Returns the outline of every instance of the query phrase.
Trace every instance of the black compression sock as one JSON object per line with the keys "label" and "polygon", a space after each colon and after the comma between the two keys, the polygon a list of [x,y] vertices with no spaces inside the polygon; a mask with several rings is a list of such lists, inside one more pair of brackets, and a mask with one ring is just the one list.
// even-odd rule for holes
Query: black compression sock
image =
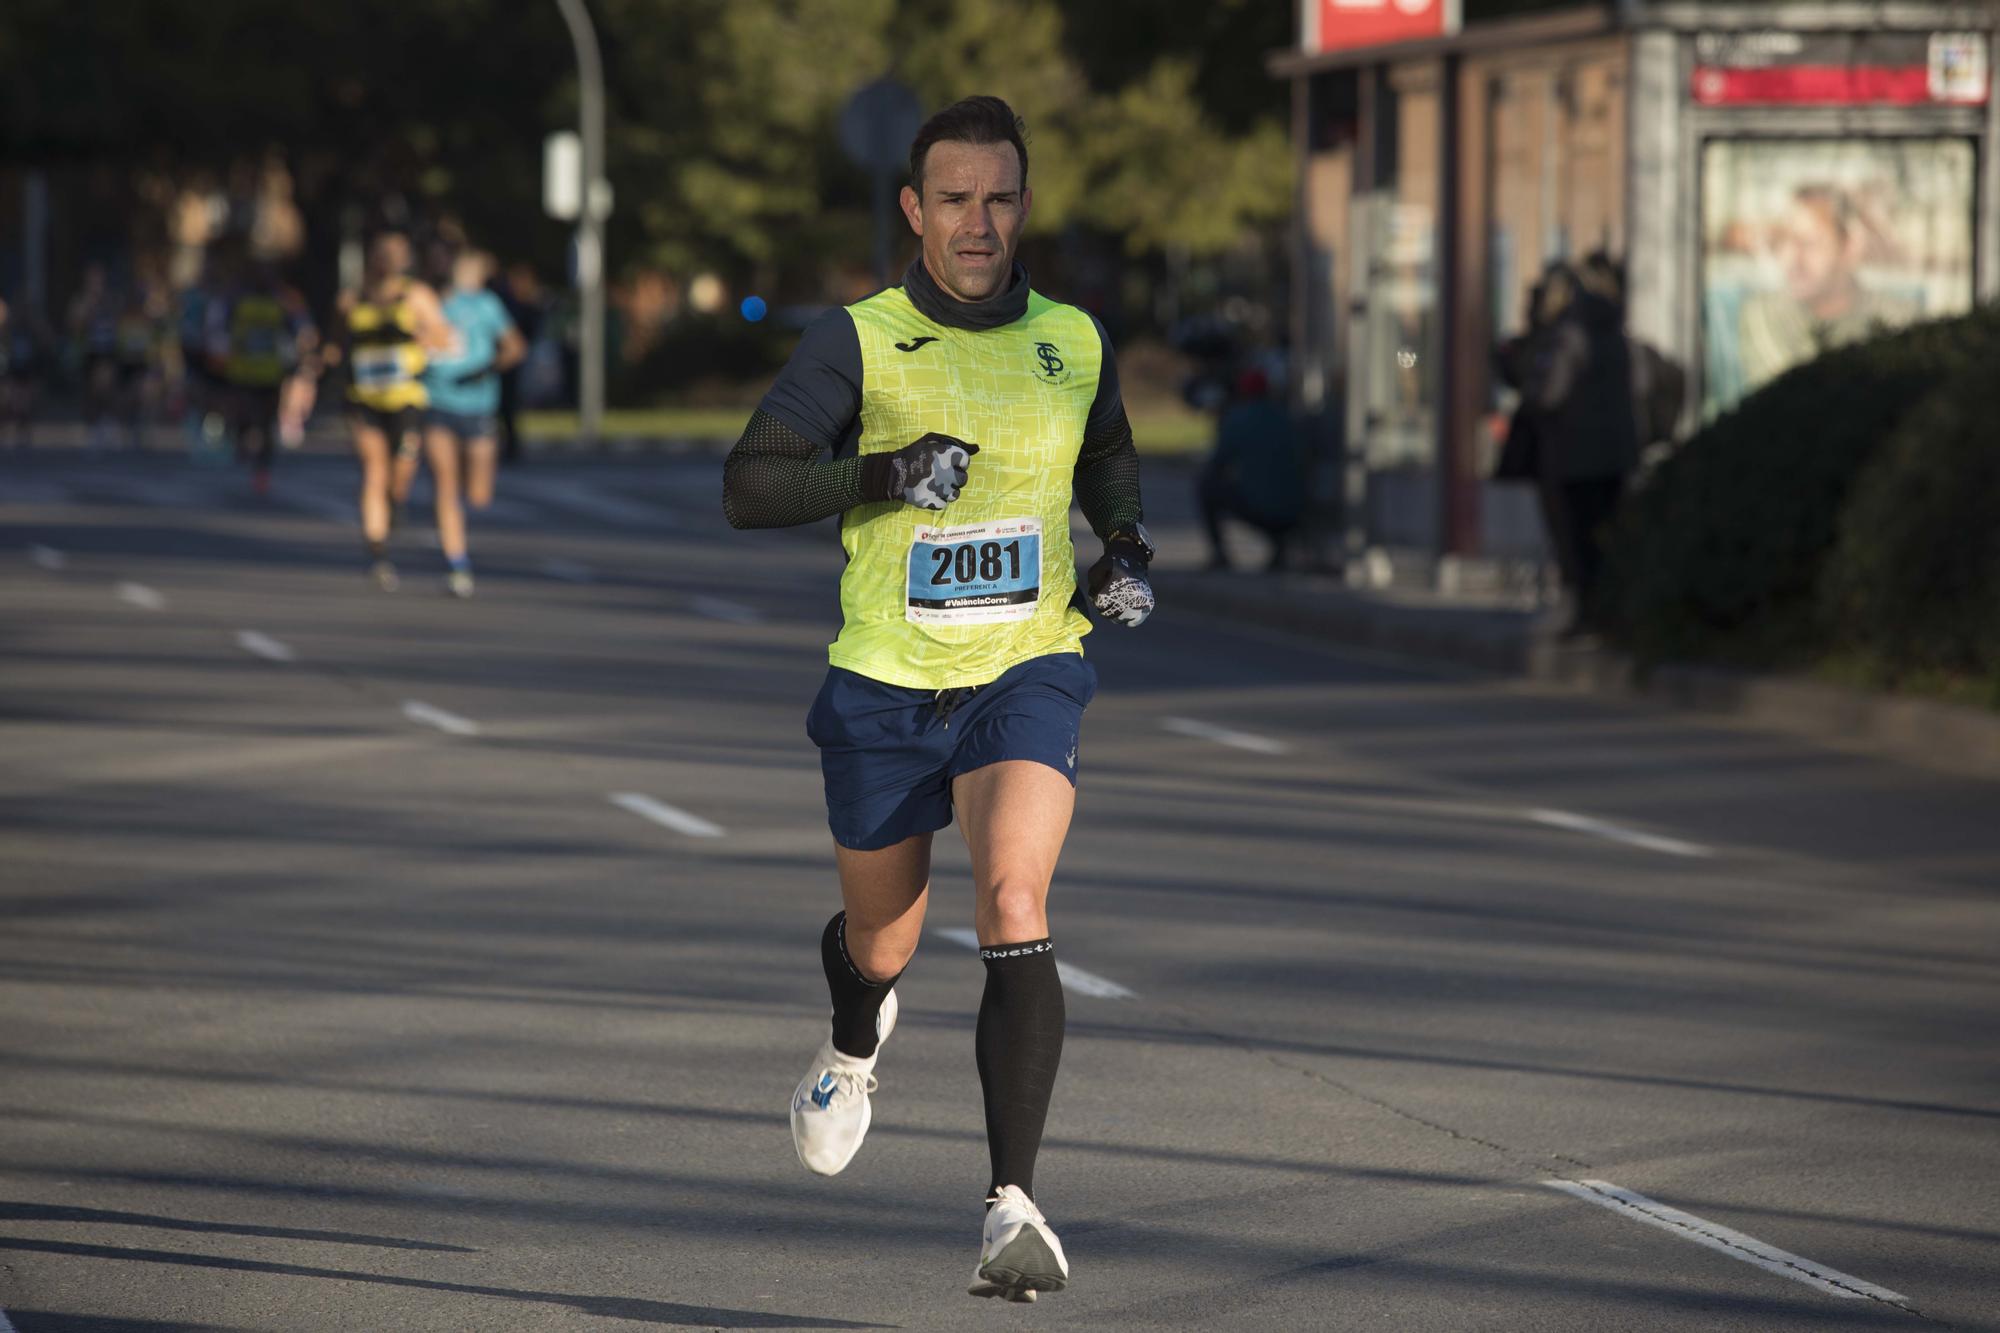
{"label": "black compression sock", "polygon": [[879,983],[867,980],[854,965],[845,948],[844,929],[845,912],[840,912],[829,921],[822,937],[822,959],[833,1005],[832,1038],[834,1047],[843,1054],[864,1059],[875,1054],[878,1044],[876,1025],[881,1006],[901,974]]}
{"label": "black compression sock", "polygon": [[983,947],[980,952],[988,974],[976,1029],[976,1057],[983,1091],[992,1175],[989,1196],[1004,1185],[1015,1185],[1033,1197],[1033,1173],[1063,1046],[1065,1002],[1050,939]]}

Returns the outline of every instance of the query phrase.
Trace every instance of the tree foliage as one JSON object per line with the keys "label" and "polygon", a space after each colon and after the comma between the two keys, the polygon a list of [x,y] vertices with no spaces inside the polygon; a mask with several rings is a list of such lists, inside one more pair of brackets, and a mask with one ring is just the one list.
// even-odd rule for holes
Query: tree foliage
{"label": "tree foliage", "polygon": [[[1075,226],[1121,239],[1129,251],[1217,252],[1288,211],[1290,166],[1282,129],[1286,91],[1260,68],[1263,51],[1287,39],[1288,8],[1259,0],[1098,0],[1082,6],[1019,0],[593,0],[609,76],[614,256],[681,269],[710,266],[769,274],[804,273],[866,253],[868,182],[840,153],[834,133],[841,104],[857,86],[886,73],[910,83],[930,109],[974,91],[1007,97],[1031,127],[1032,233],[1051,237]],[[327,5],[277,5],[265,0],[7,0],[0,15],[0,146],[11,160],[215,168],[281,147],[329,208],[396,194],[463,215],[478,234],[517,236],[539,224],[540,141],[549,130],[573,122],[576,90],[569,41],[553,4],[534,0],[349,0]]]}

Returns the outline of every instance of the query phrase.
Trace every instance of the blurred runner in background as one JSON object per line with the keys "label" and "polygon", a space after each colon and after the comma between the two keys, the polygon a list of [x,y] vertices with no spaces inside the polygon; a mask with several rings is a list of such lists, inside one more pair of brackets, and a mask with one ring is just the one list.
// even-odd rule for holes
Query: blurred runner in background
{"label": "blurred runner in background", "polygon": [[461,492],[475,509],[484,509],[492,499],[498,451],[495,416],[500,406],[500,377],[525,356],[525,342],[499,297],[487,288],[493,265],[489,254],[470,249],[460,252],[451,264],[451,288],[443,302],[443,312],[459,341],[455,355],[432,357],[423,377],[429,398],[425,451],[432,473],[440,543],[449,563],[448,588],[456,597],[470,597],[473,586]]}
{"label": "blurred runner in background", "polygon": [[109,446],[112,439],[112,419],[117,413],[120,397],[119,328],[122,302],[110,285],[108,273],[102,262],[86,265],[80,287],[67,310],[66,327],[80,373],[83,417],[87,433],[87,446],[93,450]]}
{"label": "blurred runner in background", "polygon": [[8,447],[24,447],[30,443],[32,422],[45,374],[45,356],[47,341],[32,314],[0,300],[0,428]]}
{"label": "blurred runner in background", "polygon": [[456,340],[434,290],[409,276],[412,253],[408,236],[392,231],[379,234],[370,246],[360,289],[342,293],[339,304],[342,347],[329,350],[329,362],[345,360],[350,370],[349,419],[361,471],[360,513],[374,580],[385,592],[397,589],[400,580],[387,552],[392,518],[392,457],[407,456],[413,461],[421,447],[422,415],[429,399],[422,377],[430,354],[453,352]]}
{"label": "blurred runner in background", "polygon": [[222,332],[219,312],[226,303],[226,292],[233,279],[227,271],[233,256],[220,244],[211,246],[204,256],[199,279],[181,293],[176,328],[182,366],[182,415],[190,457],[199,463],[220,462],[228,430],[222,410],[226,390],[218,367],[227,350],[220,340]]}
{"label": "blurred runner in background", "polygon": [[143,280],[136,284],[122,305],[116,320],[116,368],[115,413],[124,424],[127,447],[142,448],[144,422],[162,409],[166,384],[166,357],[172,340],[168,327],[169,305],[164,289]]}
{"label": "blurred runner in background", "polygon": [[284,385],[316,351],[319,338],[302,297],[285,285],[271,263],[258,261],[249,264],[243,281],[223,301],[211,302],[210,317],[220,324],[216,341],[221,348],[220,378],[226,387],[225,410],[239,459],[251,464],[254,490],[260,497],[269,494],[271,466],[276,452],[281,395]]}

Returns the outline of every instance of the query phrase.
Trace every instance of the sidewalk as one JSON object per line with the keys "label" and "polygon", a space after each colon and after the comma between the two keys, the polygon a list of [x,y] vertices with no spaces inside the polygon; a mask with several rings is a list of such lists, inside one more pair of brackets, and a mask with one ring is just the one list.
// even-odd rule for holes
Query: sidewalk
{"label": "sidewalk", "polygon": [[1551,614],[1485,600],[1412,591],[1353,589],[1329,574],[1210,573],[1169,563],[1156,571],[1161,607],[1296,633],[1328,642],[1530,680],[1547,687],[1718,715],[1756,728],[1787,733],[1830,747],[1868,752],[1919,766],[2000,781],[2000,713],[1921,699],[1855,690],[1800,677],[1757,675],[1701,665],[1667,664],[1641,677],[1629,657],[1605,647],[1559,640]]}

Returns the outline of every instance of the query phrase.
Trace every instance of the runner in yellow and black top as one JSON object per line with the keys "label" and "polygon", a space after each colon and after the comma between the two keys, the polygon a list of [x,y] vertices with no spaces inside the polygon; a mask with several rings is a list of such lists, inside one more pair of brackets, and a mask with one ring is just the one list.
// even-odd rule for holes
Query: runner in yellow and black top
{"label": "runner in yellow and black top", "polygon": [[340,302],[341,350],[349,364],[348,414],[356,451],[362,465],[361,517],[375,580],[386,590],[394,590],[399,581],[387,550],[393,510],[393,469],[406,456],[412,469],[421,446],[422,414],[429,400],[422,377],[430,354],[454,350],[457,341],[432,288],[408,276],[412,257],[409,240],[399,232],[380,234],[370,247],[361,290],[344,293]]}
{"label": "runner in yellow and black top", "polygon": [[[806,1168],[831,1176],[851,1161],[868,1128],[878,1049],[896,1023],[895,983],[915,950],[927,904],[932,835],[957,817],[972,857],[977,932],[987,979],[975,1037],[992,1171],[974,1294],[1027,1302],[1068,1282],[1062,1247],[1033,1199],[1033,1173],[1062,1044],[1064,1004],[1047,923],[1047,894],[1073,810],[1081,717],[1097,681],[1081,652],[1090,610],[1129,626],[1143,622],[1153,607],[1135,453],[1108,341],[1092,316],[1034,293],[1013,256],[1032,201],[1021,124],[1003,101],[978,96],[941,111],[917,135],[902,207],[923,248],[898,287],[816,321],[725,464],[724,509],[736,527],[786,526],[839,514],[848,563],[841,584],[843,623],[807,730],[820,750],[844,908],[825,926],[821,954],[833,1005],[832,1029],[791,1102],[795,1149]],[[1068,519],[1074,499],[1105,547],[1079,593]]]}
{"label": "runner in yellow and black top", "polygon": [[208,315],[216,324],[208,343],[219,349],[219,364],[211,368],[226,388],[224,402],[238,457],[252,465],[253,488],[259,496],[267,494],[276,447],[281,394],[288,379],[315,366],[318,336],[302,297],[286,285],[269,261],[252,261],[244,281],[211,306]]}

